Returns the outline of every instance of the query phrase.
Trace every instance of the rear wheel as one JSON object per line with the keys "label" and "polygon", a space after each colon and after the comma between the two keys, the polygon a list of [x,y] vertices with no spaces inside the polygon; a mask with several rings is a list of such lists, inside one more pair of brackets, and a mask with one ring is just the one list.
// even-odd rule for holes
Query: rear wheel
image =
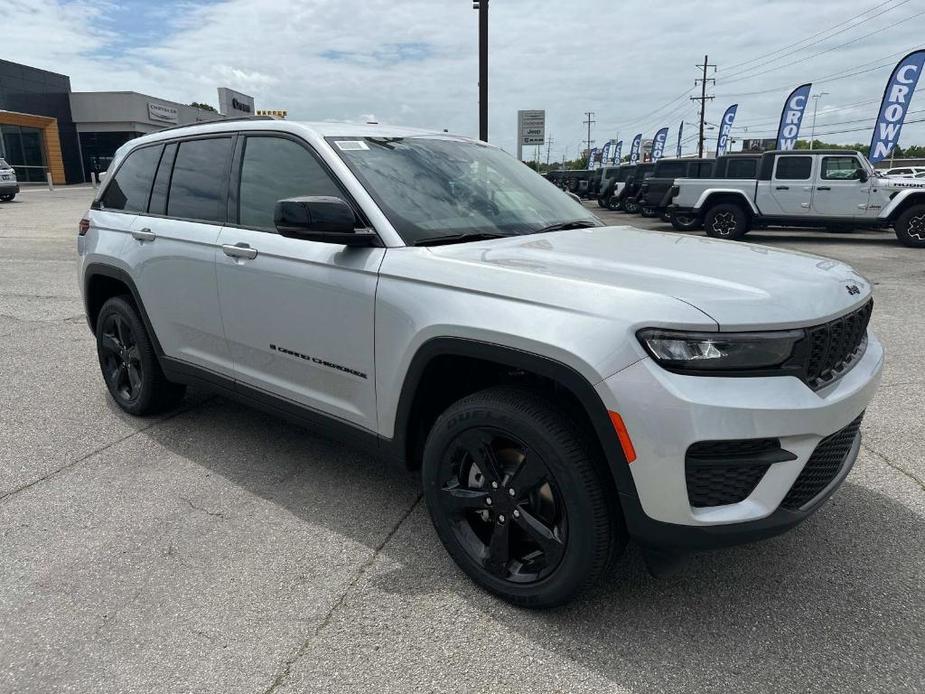
{"label": "rear wheel", "polygon": [[134,306],[124,297],[115,297],[106,301],[97,317],[96,328],[97,345],[99,361],[104,380],[111,395],[119,407],[130,414],[141,416],[156,413],[175,405],[181,400],[185,392],[185,386],[169,382],[163,374],[144,326]]}
{"label": "rear wheel", "polygon": [[646,218],[650,218],[656,216],[656,211],[654,207],[642,206],[641,209],[641,215]]}
{"label": "rear wheel", "polygon": [[613,195],[608,201],[607,206],[609,210],[615,211],[619,211],[623,209],[623,201]]}
{"label": "rear wheel", "polygon": [[623,207],[624,211],[630,214],[637,214],[639,211],[639,206],[636,200],[626,198],[623,202]]}
{"label": "rear wheel", "polygon": [[697,229],[700,225],[696,214],[670,214],[668,220],[674,229],[680,231],[689,231]]}
{"label": "rear wheel", "polygon": [[456,563],[479,585],[513,604],[534,607],[548,607],[566,602],[601,577],[613,556],[625,546],[625,533],[578,428],[565,413],[531,390],[509,387],[496,387],[470,395],[451,406],[438,418],[426,441],[422,474],[425,497],[436,532]]}
{"label": "rear wheel", "polygon": [[12,201],[15,197],[15,193],[6,193],[8,194],[4,194],[0,195],[0,201],[7,202]]}
{"label": "rear wheel", "polygon": [[916,248],[925,248],[925,204],[919,204],[911,207],[901,214],[894,225],[894,231],[899,241],[904,245]]}
{"label": "rear wheel", "polygon": [[704,225],[707,234],[711,237],[730,240],[736,240],[742,238],[748,230],[749,221],[745,211],[739,205],[732,203],[723,203],[710,208],[705,216]]}

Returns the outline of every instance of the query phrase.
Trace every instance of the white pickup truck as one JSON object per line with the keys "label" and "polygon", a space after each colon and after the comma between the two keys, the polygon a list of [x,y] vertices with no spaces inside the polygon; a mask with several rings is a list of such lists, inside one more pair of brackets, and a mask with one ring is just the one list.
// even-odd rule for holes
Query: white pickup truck
{"label": "white pickup truck", "polygon": [[726,239],[739,239],[756,226],[790,226],[838,229],[847,227],[892,228],[901,243],[909,247],[925,248],[925,181],[879,177],[865,156],[857,152],[841,150],[771,151],[763,154],[755,179],[677,179],[668,215],[694,216],[702,222],[708,235]]}

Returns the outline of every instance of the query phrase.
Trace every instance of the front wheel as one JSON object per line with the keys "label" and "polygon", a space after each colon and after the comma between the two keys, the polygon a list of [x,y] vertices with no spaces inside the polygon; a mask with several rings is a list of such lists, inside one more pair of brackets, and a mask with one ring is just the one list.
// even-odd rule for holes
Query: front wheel
{"label": "front wheel", "polygon": [[624,211],[630,214],[637,214],[639,211],[639,205],[635,200],[627,198],[623,203],[623,207]]}
{"label": "front wheel", "polygon": [[911,207],[901,214],[894,226],[895,233],[899,241],[904,245],[915,248],[925,248],[925,204],[919,204]]}
{"label": "front wheel", "polygon": [[8,202],[12,201],[15,197],[15,193],[7,193],[9,194],[4,194],[0,195],[0,201],[4,202]]}
{"label": "front wheel", "polygon": [[600,578],[611,560],[625,545],[626,533],[579,430],[566,413],[534,391],[511,387],[494,387],[471,395],[450,406],[435,422],[425,445],[422,473],[425,499],[437,534],[454,560],[478,585],[514,604],[532,607],[548,607],[564,603]]}
{"label": "front wheel", "polygon": [[748,230],[749,222],[747,215],[741,206],[733,203],[723,203],[709,209],[705,216],[704,225],[707,235],[716,238],[731,240],[737,240],[743,237]]}
{"label": "front wheel", "polygon": [[619,211],[623,209],[623,201],[617,197],[613,196],[608,200],[607,205],[608,209],[612,211]]}
{"label": "front wheel", "polygon": [[668,220],[674,229],[680,231],[691,231],[697,229],[700,224],[696,215],[692,214],[670,214]]}

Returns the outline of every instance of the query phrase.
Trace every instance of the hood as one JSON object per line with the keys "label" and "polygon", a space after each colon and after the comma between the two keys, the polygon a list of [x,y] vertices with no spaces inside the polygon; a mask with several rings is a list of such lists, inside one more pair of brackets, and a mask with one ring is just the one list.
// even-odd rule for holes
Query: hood
{"label": "hood", "polygon": [[429,248],[436,256],[452,260],[589,283],[606,288],[626,289],[671,297],[694,306],[717,322],[722,330],[752,330],[806,326],[824,322],[863,304],[872,292],[869,283],[847,264],[826,258],[745,243],[611,226],[590,228]]}

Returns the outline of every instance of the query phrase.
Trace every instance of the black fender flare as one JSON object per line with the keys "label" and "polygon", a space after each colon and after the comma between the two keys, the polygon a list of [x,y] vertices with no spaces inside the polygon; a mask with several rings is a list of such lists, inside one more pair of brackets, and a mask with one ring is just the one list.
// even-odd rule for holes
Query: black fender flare
{"label": "black fender flare", "polygon": [[424,342],[413,356],[405,376],[396,411],[394,437],[390,442],[394,456],[406,457],[413,403],[427,365],[434,359],[441,356],[455,356],[479,359],[530,372],[553,380],[573,394],[584,410],[595,434],[609,472],[620,497],[625,514],[628,506],[639,507],[636,489],[624,452],[605,405],[590,382],[575,369],[554,359],[516,348],[467,338],[449,337],[437,337]]}
{"label": "black fender flare", "polygon": [[103,263],[91,263],[85,268],[83,277],[84,287],[84,306],[88,324],[91,330],[95,335],[95,325],[91,315],[89,302],[90,298],[90,289],[93,279],[97,277],[105,277],[119,281],[127,287],[138,310],[150,338],[158,359],[164,355],[163,351],[148,315],[136,285],[130,275],[123,269]]}

